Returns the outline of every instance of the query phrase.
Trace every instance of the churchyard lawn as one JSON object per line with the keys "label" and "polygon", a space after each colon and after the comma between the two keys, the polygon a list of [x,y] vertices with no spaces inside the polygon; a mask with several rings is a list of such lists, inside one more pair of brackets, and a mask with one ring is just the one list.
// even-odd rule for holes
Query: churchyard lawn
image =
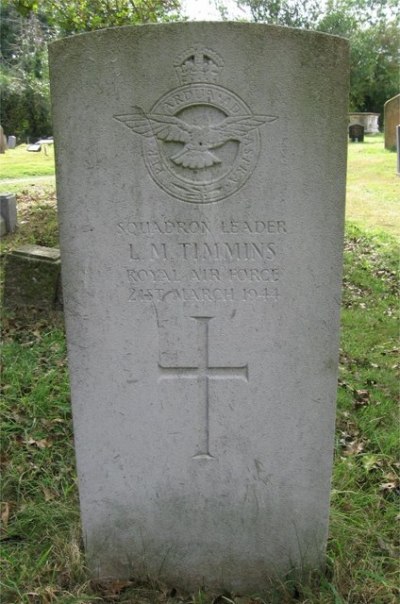
{"label": "churchyard lawn", "polygon": [[[337,423],[327,571],[324,575],[315,577],[310,586],[282,585],[267,596],[261,592],[252,598],[236,598],[234,594],[209,594],[201,591],[191,595],[176,593],[150,581],[97,585],[90,582],[85,568],[80,530],[64,333],[62,315],[29,310],[3,313],[4,331],[2,389],[2,448],[1,459],[3,480],[1,512],[2,578],[2,603],[34,604],[100,602],[180,604],[184,602],[229,604],[235,602],[335,604],[394,604],[398,597],[399,512],[398,505],[400,493],[398,452],[399,436],[397,417],[398,379],[398,334],[396,278],[398,247],[395,235],[400,235],[399,219],[394,216],[395,188],[399,186],[395,171],[395,154],[382,151],[382,137],[369,137],[364,145],[350,145],[348,183],[349,217],[358,222],[347,221]],[[54,189],[20,184],[18,204],[20,227],[17,235],[4,237],[2,253],[24,243],[57,246],[55,199]]]}
{"label": "churchyard lawn", "polygon": [[382,228],[395,235],[400,236],[400,178],[396,173],[396,153],[385,150],[384,146],[383,135],[366,135],[363,143],[350,143],[348,150],[348,163],[346,209],[346,219],[354,221],[360,226],[367,229]]}
{"label": "churchyard lawn", "polygon": [[54,145],[46,145],[46,153],[43,145],[40,152],[28,152],[26,144],[22,144],[13,149],[9,149],[5,153],[0,155],[0,192],[15,192],[23,183],[30,184],[30,179],[53,180],[55,171],[54,162]]}

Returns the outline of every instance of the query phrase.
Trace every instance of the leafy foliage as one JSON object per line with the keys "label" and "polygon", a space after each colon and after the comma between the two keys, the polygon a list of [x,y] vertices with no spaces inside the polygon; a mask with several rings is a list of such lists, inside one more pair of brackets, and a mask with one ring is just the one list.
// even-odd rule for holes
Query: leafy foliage
{"label": "leafy foliage", "polygon": [[350,109],[354,111],[369,111],[382,113],[385,101],[397,94],[399,85],[398,64],[399,14],[397,0],[329,0],[325,4],[314,0],[239,0],[238,4],[249,8],[254,21],[321,31],[327,33],[346,37],[350,40],[351,52],[351,74]]}
{"label": "leafy foliage", "polygon": [[50,114],[49,85],[47,55],[47,42],[62,36],[85,32],[107,27],[171,20],[178,17],[179,0],[40,0],[4,0],[1,9],[2,30],[0,74],[2,114],[2,124],[7,134],[14,134],[20,139],[35,139],[51,134],[52,129]]}
{"label": "leafy foliage", "polygon": [[253,20],[257,22],[264,22],[272,24],[304,28],[308,29],[312,28],[317,21],[320,11],[320,3],[315,0],[303,0],[300,2],[291,2],[287,0],[247,0],[249,1],[239,2],[240,5],[247,5],[250,9]]}
{"label": "leafy foliage", "polygon": [[141,23],[152,23],[176,18],[179,7],[179,0],[42,0],[39,4],[38,0],[17,0],[17,4],[22,12],[28,13],[32,11],[36,12],[40,9],[45,12],[50,23],[59,34],[66,35],[96,30],[101,28],[136,24]]}
{"label": "leafy foliage", "polygon": [[31,137],[36,138],[51,134],[47,54],[46,43],[52,35],[45,16],[41,13],[31,14],[26,18],[22,18],[11,4],[6,1],[1,8],[1,20],[4,25],[2,30],[0,74],[2,114],[3,125],[7,133],[16,135],[21,138]]}

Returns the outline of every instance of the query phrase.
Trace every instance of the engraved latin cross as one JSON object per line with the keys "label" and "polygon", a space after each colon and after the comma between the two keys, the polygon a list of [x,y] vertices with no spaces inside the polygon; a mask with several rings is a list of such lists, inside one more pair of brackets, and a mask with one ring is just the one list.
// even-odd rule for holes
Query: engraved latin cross
{"label": "engraved latin cross", "polygon": [[199,357],[197,365],[190,367],[166,367],[159,364],[160,375],[159,380],[168,379],[196,379],[200,387],[202,403],[204,408],[203,417],[202,442],[199,447],[199,451],[192,457],[195,459],[212,459],[213,457],[210,452],[210,446],[209,411],[210,405],[209,382],[213,379],[236,379],[248,382],[248,365],[240,366],[209,366],[209,321],[215,317],[207,316],[194,316],[192,317],[197,323],[198,329]]}

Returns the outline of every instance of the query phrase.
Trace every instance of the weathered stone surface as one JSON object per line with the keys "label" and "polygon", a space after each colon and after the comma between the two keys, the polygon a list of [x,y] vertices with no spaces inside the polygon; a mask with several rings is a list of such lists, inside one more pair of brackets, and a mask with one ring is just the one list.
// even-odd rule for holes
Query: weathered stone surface
{"label": "weathered stone surface", "polygon": [[152,576],[192,590],[204,584],[208,588],[250,591],[266,588],[267,579],[322,566],[326,544],[335,411],[347,130],[347,42],[336,37],[263,25],[190,23],[107,30],[55,42],[50,51],[64,293],[84,540],[92,573],[103,578]]}
{"label": "weathered stone surface", "polygon": [[349,125],[358,124],[364,126],[365,134],[375,134],[379,133],[379,126],[378,121],[380,113],[364,112],[354,112],[349,114]]}
{"label": "weathered stone surface", "polygon": [[2,216],[0,214],[0,236],[3,236],[7,234],[7,227],[6,222]]}
{"label": "weathered stone surface", "polygon": [[15,231],[17,224],[17,215],[16,198],[14,194],[0,194],[0,214],[4,220],[5,223],[6,233],[12,233]]}
{"label": "weathered stone surface", "polygon": [[390,99],[385,103],[384,108],[384,132],[385,148],[392,151],[396,151],[396,128],[400,123],[400,93],[394,97]]}
{"label": "weathered stone surface", "polygon": [[15,136],[13,135],[9,135],[7,141],[7,145],[9,149],[15,149],[17,140]]}
{"label": "weathered stone surface", "polygon": [[6,153],[5,152],[7,148],[7,139],[4,133],[4,131],[1,125],[0,126],[0,154]]}
{"label": "weathered stone surface", "polygon": [[58,249],[34,245],[23,245],[7,255],[5,265],[5,276],[4,299],[5,304],[10,307],[27,306],[33,306],[43,309],[51,309],[59,307],[60,303],[60,253]]}

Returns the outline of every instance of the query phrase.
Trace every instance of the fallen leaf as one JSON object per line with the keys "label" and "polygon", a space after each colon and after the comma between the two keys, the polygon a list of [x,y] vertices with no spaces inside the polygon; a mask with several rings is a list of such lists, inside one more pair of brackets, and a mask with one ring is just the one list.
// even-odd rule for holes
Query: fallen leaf
{"label": "fallen leaf", "polygon": [[133,585],[133,582],[128,580],[124,581],[120,580],[116,580],[114,581],[94,581],[93,583],[96,587],[102,591],[105,596],[110,597],[115,596],[119,594],[125,589]]}
{"label": "fallen leaf", "polygon": [[395,558],[399,557],[398,556],[398,549],[394,545],[389,542],[385,540],[380,536],[377,537],[378,544],[381,550],[387,553],[390,557]]}
{"label": "fallen leaf", "polygon": [[364,455],[362,459],[362,463],[366,471],[369,472],[373,470],[377,469],[382,466],[382,460],[376,455],[371,455]]}
{"label": "fallen leaf", "polygon": [[383,483],[379,486],[379,490],[385,492],[389,493],[395,491],[398,487],[399,486],[396,480],[392,482]]}
{"label": "fallen leaf", "polygon": [[44,486],[43,491],[44,497],[46,502],[53,500],[56,497],[54,493],[49,489],[45,487]]}
{"label": "fallen leaf", "polygon": [[364,443],[361,441],[354,440],[346,444],[346,447],[343,453],[346,456],[358,455],[359,454],[364,450]]}
{"label": "fallen leaf", "polygon": [[43,439],[36,441],[36,443],[35,443],[38,448],[43,449],[48,448],[52,446],[52,443],[49,441],[45,439]]}
{"label": "fallen leaf", "polygon": [[384,476],[384,478],[388,481],[393,481],[400,485],[400,478],[395,472],[391,471],[388,471]]}
{"label": "fallen leaf", "polygon": [[46,439],[44,439],[36,440],[32,438],[28,440],[27,439],[26,444],[30,445],[34,445],[40,449],[50,448],[52,445],[52,443]]}
{"label": "fallen leaf", "polygon": [[2,527],[5,529],[7,527],[9,518],[10,512],[11,507],[9,502],[2,502],[1,505],[1,519]]}
{"label": "fallen leaf", "polygon": [[369,398],[370,398],[370,394],[368,390],[363,390],[359,389],[361,390],[356,390],[354,391],[355,403],[355,407],[357,408],[368,405],[370,401]]}

